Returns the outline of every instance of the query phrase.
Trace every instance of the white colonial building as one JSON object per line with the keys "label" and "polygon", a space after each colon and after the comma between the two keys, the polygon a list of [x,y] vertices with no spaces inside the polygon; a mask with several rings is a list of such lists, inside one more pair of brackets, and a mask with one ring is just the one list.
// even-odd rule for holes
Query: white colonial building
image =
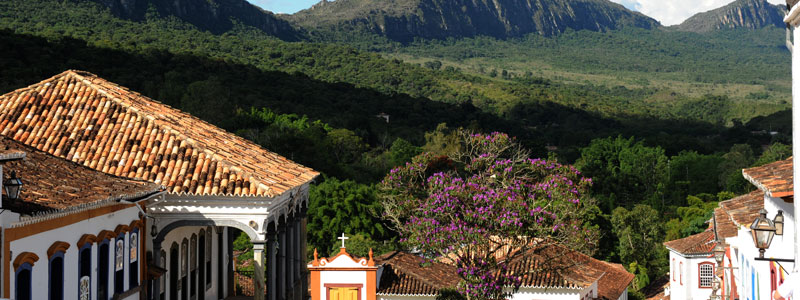
{"label": "white colonial building", "polygon": [[[48,286],[49,259],[63,257],[64,278],[81,282],[67,282],[63,289],[64,296],[50,299],[112,299],[131,298],[164,299],[221,299],[233,294],[232,240],[243,231],[254,244],[256,299],[263,299],[265,289],[270,300],[304,299],[308,287],[305,272],[305,214],[308,204],[308,187],[318,173],[262,148],[255,144],[187,114],[85,72],[67,71],[37,84],[0,96],[0,136],[30,148],[25,153],[38,153],[21,161],[36,164],[44,154],[48,161],[59,160],[92,175],[118,182],[95,185],[90,177],[68,177],[57,163],[26,169],[12,164],[8,168],[21,168],[16,173],[26,184],[19,200],[9,204],[11,212],[0,214],[2,229],[2,296],[20,299],[47,299]],[[31,295],[26,288],[28,272],[33,273]],[[134,183],[145,187],[134,191],[126,190],[126,186]],[[32,174],[59,174],[51,179]]]}

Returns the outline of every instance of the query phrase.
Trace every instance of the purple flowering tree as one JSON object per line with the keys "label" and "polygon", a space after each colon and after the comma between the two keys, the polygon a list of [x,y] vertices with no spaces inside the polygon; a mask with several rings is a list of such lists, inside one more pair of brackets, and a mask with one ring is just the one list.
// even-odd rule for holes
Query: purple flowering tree
{"label": "purple flowering tree", "polygon": [[509,296],[506,291],[518,289],[525,272],[536,272],[541,270],[508,271],[509,263],[531,251],[556,244],[587,253],[593,251],[597,236],[596,231],[583,221],[587,200],[581,195],[591,183],[590,179],[584,178],[574,167],[540,159],[534,159],[510,137],[504,133],[474,134],[461,131],[459,150],[443,155],[423,153],[404,166],[393,169],[381,182],[381,195],[385,215],[402,235],[402,241],[409,247],[423,251],[428,257],[435,257],[454,263],[462,280],[457,290],[469,299],[503,299]]}

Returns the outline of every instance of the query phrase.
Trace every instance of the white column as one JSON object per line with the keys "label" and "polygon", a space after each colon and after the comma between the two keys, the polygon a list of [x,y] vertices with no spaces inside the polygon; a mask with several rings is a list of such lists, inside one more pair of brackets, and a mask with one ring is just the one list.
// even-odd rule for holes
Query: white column
{"label": "white column", "polygon": [[265,245],[262,243],[254,243],[254,296],[253,300],[265,300],[264,293],[264,281],[265,283],[264,274],[264,268],[263,264],[264,260],[263,254]]}
{"label": "white column", "polygon": [[267,289],[268,295],[269,300],[277,300],[278,296],[277,283],[277,270],[276,272],[277,264],[276,260],[277,258],[276,244],[277,242],[276,237],[276,233],[272,230],[267,234],[268,238],[267,246],[268,271],[269,282],[268,280],[269,287],[268,285]]}
{"label": "white column", "polygon": [[286,284],[283,286],[286,286],[286,296],[292,295],[294,298],[294,273],[295,269],[294,256],[294,245],[295,241],[294,230],[294,217],[292,217],[286,224]]}
{"label": "white column", "polygon": [[[792,117],[793,159],[793,191],[795,199],[799,199],[800,193],[800,100],[800,53],[794,50],[800,50],[800,49],[792,49],[792,93],[793,97],[792,106]],[[794,205],[794,214],[793,216],[795,228],[794,233],[794,257],[795,261],[794,266],[794,271],[800,271],[800,241],[798,238],[798,232],[800,232],[800,209],[800,205]],[[800,41],[800,30],[797,30],[797,26],[792,26],[794,41]],[[798,10],[796,6],[793,11]],[[798,15],[795,13],[795,20]],[[786,18],[791,18],[791,14]]]}
{"label": "white column", "polygon": [[286,300],[287,275],[286,264],[287,245],[286,232],[286,226],[287,225],[283,224],[279,226],[278,230],[279,248],[279,257],[277,261],[281,274],[276,275],[280,278],[280,283],[277,288],[278,290],[278,300]]}
{"label": "white column", "polygon": [[303,287],[302,280],[302,276],[304,276],[303,268],[303,264],[305,260],[305,253],[302,252],[302,244],[303,242],[301,236],[301,220],[303,217],[302,213],[298,213],[295,217],[294,234],[295,238],[294,241],[294,257],[293,266],[295,270],[294,274],[295,276],[294,280],[295,284],[295,299],[299,300],[303,299],[304,290],[301,288]]}

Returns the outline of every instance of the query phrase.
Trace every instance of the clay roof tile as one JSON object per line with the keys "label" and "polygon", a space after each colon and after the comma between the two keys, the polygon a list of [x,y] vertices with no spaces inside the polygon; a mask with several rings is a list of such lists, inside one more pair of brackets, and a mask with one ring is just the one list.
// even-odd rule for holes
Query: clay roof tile
{"label": "clay roof tile", "polygon": [[[0,96],[0,133],[39,149],[103,172],[131,178],[141,178],[168,186],[170,191],[198,194],[232,194],[236,196],[272,197],[308,182],[319,173],[272,153],[251,142],[187,114],[86,72],[67,71],[40,83]],[[205,153],[202,159],[197,156]]]}

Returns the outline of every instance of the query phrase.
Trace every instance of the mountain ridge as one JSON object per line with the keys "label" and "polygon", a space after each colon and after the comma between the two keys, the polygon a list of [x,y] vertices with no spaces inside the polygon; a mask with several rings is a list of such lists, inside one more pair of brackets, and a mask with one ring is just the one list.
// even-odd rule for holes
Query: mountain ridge
{"label": "mountain ridge", "polygon": [[272,13],[252,4],[245,0],[92,0],[109,8],[114,15],[121,18],[139,21],[144,20],[149,10],[153,8],[161,15],[171,15],[179,18],[199,28],[217,34],[227,32],[235,26],[234,20],[248,26],[256,28],[270,35],[286,40],[296,40],[301,37],[301,33],[289,23]]}
{"label": "mountain ridge", "polygon": [[499,38],[519,37],[531,33],[547,36],[555,35],[570,29],[600,31],[613,30],[628,26],[650,29],[661,27],[659,22],[640,13],[631,11],[621,5],[605,0],[392,0],[387,1],[369,0],[338,0],[332,2],[323,0],[310,8],[291,15],[281,16],[300,26],[308,29],[331,28],[344,28],[375,33],[396,41],[405,42],[412,41],[416,38],[435,39],[443,39],[453,37],[469,37],[483,35]]}
{"label": "mountain ridge", "polygon": [[780,27],[784,26],[783,19],[785,13],[782,7],[771,4],[765,0],[737,0],[725,6],[712,10],[694,15],[682,23],[674,26],[672,28],[682,31],[702,33],[718,30],[739,28],[756,29],[771,26],[775,26]]}

